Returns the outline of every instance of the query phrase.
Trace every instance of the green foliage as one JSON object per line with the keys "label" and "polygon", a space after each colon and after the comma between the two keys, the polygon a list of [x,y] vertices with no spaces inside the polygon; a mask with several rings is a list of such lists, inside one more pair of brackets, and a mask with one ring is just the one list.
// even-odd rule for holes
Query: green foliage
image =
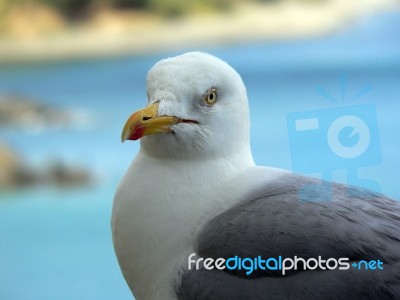
{"label": "green foliage", "polygon": [[170,1],[162,0],[146,0],[146,8],[163,16],[170,17],[177,17],[194,11],[209,10],[229,10],[235,1],[229,0],[168,0]]}
{"label": "green foliage", "polygon": [[[75,18],[85,16],[92,8],[99,7],[108,7],[116,9],[138,9],[153,12],[165,17],[177,17],[191,12],[219,10],[220,11],[228,10],[237,2],[244,1],[246,0],[0,0],[0,13],[5,11],[10,7],[30,3],[40,3],[52,7],[68,18]],[[278,0],[251,0],[254,1],[280,1]]]}
{"label": "green foliage", "polygon": [[184,0],[172,0],[168,1],[162,0],[150,0],[148,1],[147,2],[147,6],[150,10],[165,16],[170,17],[177,17],[182,15],[189,9],[190,3],[192,1]]}
{"label": "green foliage", "polygon": [[118,8],[122,8],[143,9],[147,7],[149,1],[147,0],[104,0],[102,1],[96,1],[99,2],[106,2],[107,5],[111,7]]}
{"label": "green foliage", "polygon": [[37,2],[41,2],[49,6],[53,7],[59,11],[64,15],[67,17],[73,18],[82,15],[86,13],[90,5],[93,1],[94,0],[36,0]]}

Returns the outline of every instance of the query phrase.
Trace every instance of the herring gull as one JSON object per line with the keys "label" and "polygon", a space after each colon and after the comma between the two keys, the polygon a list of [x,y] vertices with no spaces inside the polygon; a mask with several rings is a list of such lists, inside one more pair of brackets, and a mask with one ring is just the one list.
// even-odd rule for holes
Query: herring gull
{"label": "herring gull", "polygon": [[[246,88],[239,74],[225,62],[209,54],[198,52],[190,52],[179,56],[161,60],[150,69],[147,78],[147,107],[133,114],[126,123],[122,133],[122,141],[140,139],[140,149],[118,187],[114,200],[112,216],[112,229],[114,248],[123,274],[135,298],[139,300],[178,299],[400,299],[400,203],[377,193],[356,187],[321,181],[280,169],[256,166],[253,160],[250,147],[250,122]],[[287,267],[286,273],[282,273],[282,259],[300,258],[308,261],[296,269]],[[266,267],[265,260],[259,265],[252,261],[252,272],[248,272],[251,259],[274,258],[280,264]],[[227,267],[228,259],[247,259],[246,264]],[[345,260],[347,268],[339,268],[340,259]],[[325,264],[305,265],[323,259]],[[218,260],[221,268],[209,266]],[[268,259],[267,264],[275,261]]]}

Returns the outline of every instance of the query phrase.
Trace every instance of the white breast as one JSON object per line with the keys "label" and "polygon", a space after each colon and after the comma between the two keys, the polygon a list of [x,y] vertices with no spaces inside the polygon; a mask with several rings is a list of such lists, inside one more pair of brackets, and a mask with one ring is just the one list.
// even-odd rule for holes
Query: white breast
{"label": "white breast", "polygon": [[194,251],[193,247],[196,234],[203,224],[216,215],[224,211],[236,203],[252,186],[264,183],[276,177],[276,172],[262,168],[254,167],[252,162],[242,160],[243,164],[230,165],[230,162],[238,160],[204,162],[182,161],[164,161],[139,154],[134,161],[120,184],[114,200],[112,220],[112,226],[114,246],[123,274],[136,299],[176,299],[173,290],[175,282],[178,278],[178,273],[187,263],[188,255]]}
{"label": "white breast", "polygon": [[221,180],[228,177],[224,173],[228,172],[234,175],[238,170],[227,168],[210,169],[200,162],[162,161],[143,155],[138,155],[120,184],[114,200],[112,222],[113,238],[115,250],[124,276],[136,299],[167,299],[168,295],[174,300],[173,285],[180,268],[186,264],[188,255],[193,252],[193,244],[195,235],[200,226],[211,217],[227,208],[229,198],[225,197],[219,192]]}

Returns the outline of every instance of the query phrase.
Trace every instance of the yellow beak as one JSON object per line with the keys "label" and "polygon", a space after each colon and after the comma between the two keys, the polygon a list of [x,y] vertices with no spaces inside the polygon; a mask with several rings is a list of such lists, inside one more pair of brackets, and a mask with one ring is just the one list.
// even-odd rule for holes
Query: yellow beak
{"label": "yellow beak", "polygon": [[144,136],[149,135],[161,133],[170,133],[174,131],[170,127],[178,123],[187,121],[174,116],[158,116],[158,110],[159,102],[155,102],[145,108],[135,112],[129,118],[126,122],[122,132],[121,138],[121,142],[124,142],[126,140],[135,140],[139,139]]}

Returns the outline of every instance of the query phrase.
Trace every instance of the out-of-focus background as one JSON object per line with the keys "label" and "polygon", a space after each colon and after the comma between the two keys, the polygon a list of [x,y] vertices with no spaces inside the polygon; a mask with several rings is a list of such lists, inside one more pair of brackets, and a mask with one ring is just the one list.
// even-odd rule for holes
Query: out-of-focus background
{"label": "out-of-focus background", "polygon": [[[120,133],[127,117],[146,102],[145,79],[147,71],[159,59],[192,50],[207,51],[227,61],[241,74],[248,89],[252,122],[251,132],[253,153],[256,163],[303,172],[300,162],[309,160],[306,165],[321,166],[321,170],[312,170],[312,176],[329,177],[337,181],[348,182],[351,177],[354,183],[380,191],[393,198],[400,199],[398,180],[400,168],[399,151],[400,139],[400,7],[395,0],[242,0],[172,0],[0,0],[0,299],[8,300],[59,299],[132,299],[120,271],[112,247],[110,221],[113,194],[120,179],[138,150],[138,143],[120,143]],[[352,106],[372,131],[370,142],[374,149],[367,158],[343,165],[339,159],[337,168],[318,155],[319,148],[326,147],[326,126],[310,139],[310,151],[298,144],[298,132],[291,127],[292,117],[314,114],[323,121],[350,110]],[[351,148],[366,136],[364,131],[344,137],[343,144]],[[363,110],[372,103],[373,112]]]}

